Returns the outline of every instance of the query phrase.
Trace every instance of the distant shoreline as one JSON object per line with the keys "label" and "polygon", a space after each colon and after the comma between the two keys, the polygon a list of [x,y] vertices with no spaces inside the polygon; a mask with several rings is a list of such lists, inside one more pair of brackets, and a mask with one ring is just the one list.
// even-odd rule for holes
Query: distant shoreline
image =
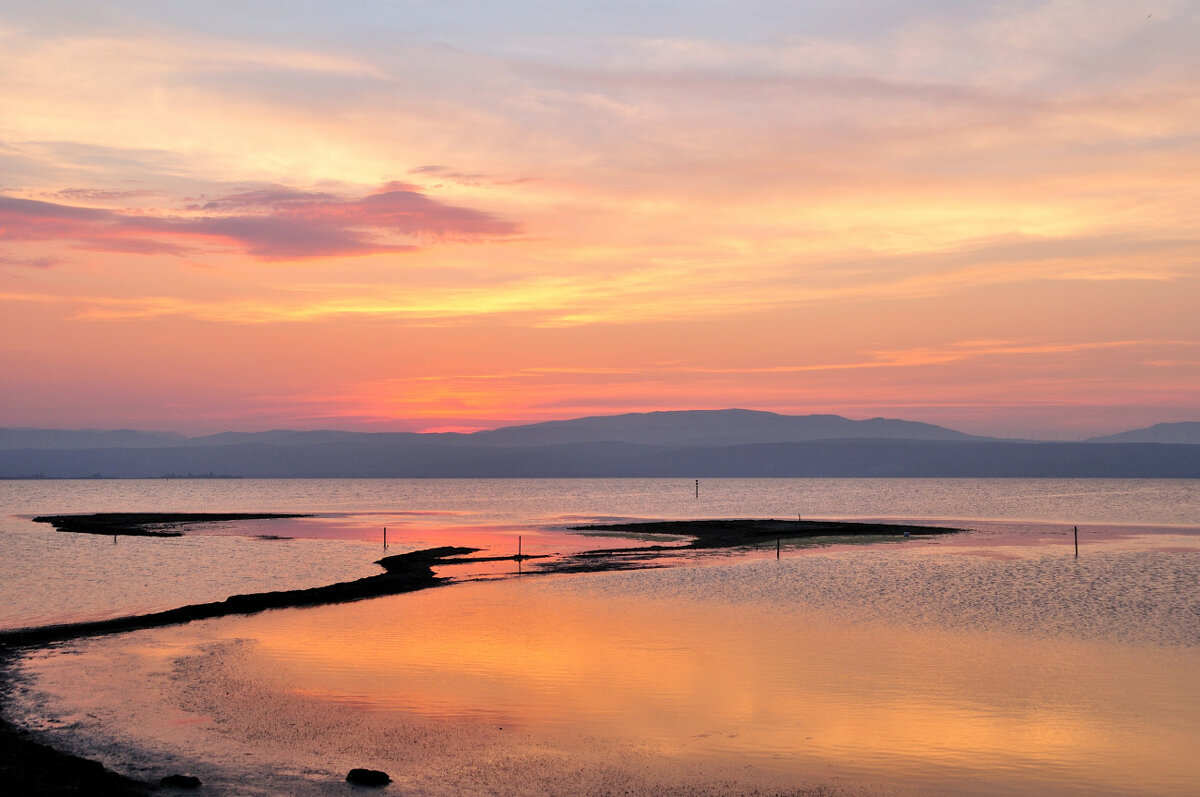
{"label": "distant shoreline", "polygon": [[578,442],[526,445],[484,444],[480,441],[436,442],[374,440],[282,445],[264,442],[242,446],[57,450],[0,450],[0,476],[27,478],[34,476],[76,479],[159,479],[188,475],[212,479],[438,478],[507,479],[538,478],[679,478],[1200,478],[1200,443],[1114,442],[1105,443],[840,438],[819,440],[690,445],[623,442]]}

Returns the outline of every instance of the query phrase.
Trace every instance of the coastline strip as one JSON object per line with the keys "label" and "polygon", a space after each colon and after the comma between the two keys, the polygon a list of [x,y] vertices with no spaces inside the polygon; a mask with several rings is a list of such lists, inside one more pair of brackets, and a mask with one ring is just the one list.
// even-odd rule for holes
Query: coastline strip
{"label": "coastline strip", "polygon": [[38,645],[77,638],[158,627],[237,614],[251,614],[274,608],[290,608],[347,602],[423,589],[444,583],[447,579],[435,575],[432,568],[446,558],[464,556],[479,549],[446,546],[385,557],[376,563],[385,568],[385,573],[350,581],[310,588],[235,595],[224,600],[191,605],[152,613],[94,621],[0,631],[0,648]]}
{"label": "coastline strip", "polygon": [[[544,557],[525,555],[470,558],[477,548],[445,546],[389,556],[376,562],[386,570],[383,574],[312,588],[237,595],[220,601],[192,605],[153,613],[96,621],[0,631],[0,715],[8,696],[7,668],[19,648],[40,646],[78,638],[151,628],[239,614],[251,614],[271,609],[339,603],[415,591],[447,583],[450,579],[434,575],[433,566],[509,560],[520,562]],[[698,520],[690,521],[660,521],[571,527],[576,530],[677,535],[691,540],[680,544],[604,549],[582,552],[541,564],[538,573],[591,572],[665,566],[623,559],[634,553],[648,559],[663,558],[698,549],[745,548],[783,539],[834,537],[924,536],[957,533],[962,529],[870,523],[820,521],[736,520]],[[156,790],[152,785],[117,774],[92,761],[64,753],[30,738],[0,717],[0,786],[25,794],[146,795]],[[102,532],[95,523],[89,529],[63,528],[54,520],[70,519],[77,523],[106,515],[45,516],[34,519],[54,524],[56,528],[87,533],[177,536],[183,532],[146,529],[144,524],[181,523],[310,516],[271,514],[125,514],[122,522],[112,519]],[[124,522],[126,531],[112,531]]]}
{"label": "coastline strip", "polygon": [[[382,574],[317,587],[247,594],[145,614],[100,620],[0,631],[0,648],[31,646],[83,637],[125,632],[240,614],[251,614],[274,608],[289,608],[341,603],[414,591],[446,583],[451,579],[434,575],[433,566],[509,560],[518,562],[549,557],[523,555],[469,558],[478,548],[444,546],[385,557],[375,562],[386,570]],[[777,541],[826,537],[882,537],[943,535],[964,531],[954,528],[877,523],[759,519],[702,519],[574,526],[572,530],[674,535],[692,540],[674,545],[649,545],[589,550],[540,564],[536,572],[543,574],[589,572],[660,566],[651,564],[632,564],[622,557],[662,558],[688,551],[747,548]],[[229,520],[312,516],[269,514],[108,513],[96,515],[62,515],[35,518],[56,525],[64,519],[96,528],[95,524],[136,529],[148,523],[190,523]],[[133,534],[161,532],[125,531]],[[110,531],[88,533],[123,533]]]}

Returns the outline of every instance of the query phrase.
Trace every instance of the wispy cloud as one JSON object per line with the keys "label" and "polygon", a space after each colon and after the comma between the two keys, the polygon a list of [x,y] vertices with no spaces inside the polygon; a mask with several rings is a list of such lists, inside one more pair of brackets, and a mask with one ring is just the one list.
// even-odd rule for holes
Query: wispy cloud
{"label": "wispy cloud", "polygon": [[390,184],[376,192],[356,199],[278,187],[216,197],[177,213],[159,215],[95,208],[0,196],[0,238],[15,241],[69,241],[82,248],[112,252],[183,254],[206,244],[233,247],[262,260],[286,260],[318,257],[407,252],[426,244],[443,241],[477,241],[511,236],[519,230],[516,225],[484,212],[439,202],[403,184]]}
{"label": "wispy cloud", "polygon": [[[634,378],[662,378],[697,375],[749,377],[826,372],[911,368],[970,360],[1017,356],[1055,357],[1090,351],[1133,349],[1158,352],[1200,348],[1200,340],[1139,339],[1133,340],[1073,342],[1063,341],[961,341],[938,347],[921,347],[899,350],[882,349],[866,351],[860,359],[843,362],[721,367],[687,363],[645,363],[621,367],[577,367],[555,366],[521,368],[507,371],[449,374],[423,377],[415,381],[447,383],[491,383],[506,382],[527,384],[557,382],[626,382]],[[1147,365],[1164,365],[1158,361],[1143,363]]]}
{"label": "wispy cloud", "polygon": [[54,199],[81,202],[109,202],[118,200],[137,199],[158,196],[161,192],[145,189],[119,189],[115,190],[90,188],[65,188],[50,192],[45,195]]}
{"label": "wispy cloud", "polygon": [[45,269],[57,265],[61,262],[58,258],[47,256],[25,257],[12,255],[0,250],[0,265],[5,266],[13,266],[23,268]]}

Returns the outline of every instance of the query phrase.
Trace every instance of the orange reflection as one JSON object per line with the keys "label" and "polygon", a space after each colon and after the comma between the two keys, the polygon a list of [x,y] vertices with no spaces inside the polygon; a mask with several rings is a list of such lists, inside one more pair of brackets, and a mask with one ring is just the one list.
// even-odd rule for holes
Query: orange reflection
{"label": "orange reflection", "polygon": [[254,660],[275,689],[373,713],[415,714],[438,720],[476,719],[525,732],[566,750],[604,738],[671,758],[751,763],[765,770],[799,778],[834,770],[919,787],[958,777],[999,784],[1170,791],[1200,775],[1190,752],[1200,740],[1187,705],[1197,706],[1200,659],[1193,653],[985,633],[848,624],[831,615],[806,613],[804,617],[764,608],[625,598],[565,586],[561,578],[495,585],[479,584],[357,604],[276,615],[233,624],[224,633],[258,640]]}

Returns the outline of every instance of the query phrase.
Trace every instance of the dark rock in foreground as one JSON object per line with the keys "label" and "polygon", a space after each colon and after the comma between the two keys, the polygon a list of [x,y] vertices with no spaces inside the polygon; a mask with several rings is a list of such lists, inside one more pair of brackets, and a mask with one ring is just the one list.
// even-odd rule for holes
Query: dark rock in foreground
{"label": "dark rock in foreground", "polygon": [[361,768],[354,768],[347,774],[346,779],[349,782],[358,785],[379,787],[384,786],[391,782],[391,778],[387,773],[377,770]]}
{"label": "dark rock in foreground", "polygon": [[174,774],[161,778],[159,784],[162,786],[183,789],[196,789],[201,786],[201,782],[198,777],[178,774]]}

